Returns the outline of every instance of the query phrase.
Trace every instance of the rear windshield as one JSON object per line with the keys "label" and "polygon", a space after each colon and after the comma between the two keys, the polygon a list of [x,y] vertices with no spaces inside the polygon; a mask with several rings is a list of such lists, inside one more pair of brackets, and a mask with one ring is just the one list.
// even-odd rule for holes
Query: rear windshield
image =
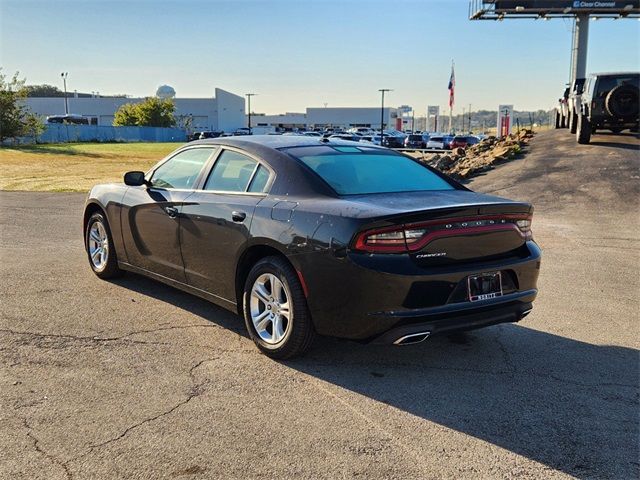
{"label": "rear windshield", "polygon": [[640,85],[640,75],[629,74],[631,75],[602,76],[598,78],[597,95],[602,97],[608,94],[610,90],[618,86],[623,85],[629,85],[638,89]]}
{"label": "rear windshield", "polygon": [[419,163],[392,151],[382,150],[368,147],[334,146],[289,147],[283,150],[304,163],[325,181],[340,195],[350,195],[380,193],[420,191],[449,190],[456,189],[448,182]]}

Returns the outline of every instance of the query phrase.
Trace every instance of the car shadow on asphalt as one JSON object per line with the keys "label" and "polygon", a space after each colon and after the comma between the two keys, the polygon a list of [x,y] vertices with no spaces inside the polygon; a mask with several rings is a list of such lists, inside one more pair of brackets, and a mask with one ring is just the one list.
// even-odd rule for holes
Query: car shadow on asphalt
{"label": "car shadow on asphalt", "polygon": [[[612,345],[596,345],[540,331],[517,324],[505,324],[452,336],[434,337],[420,344],[409,346],[377,346],[323,337],[318,338],[307,356],[283,362],[286,367],[379,402],[382,408],[393,408],[482,440],[579,478],[638,478],[637,440],[640,436],[638,398],[640,371],[638,350]],[[173,305],[248,338],[241,317],[206,301],[138,275],[129,274],[113,283]],[[392,430],[392,417],[376,416],[375,421]],[[426,459],[439,453],[430,444],[423,453]],[[535,326],[535,313],[528,323]],[[418,434],[404,431],[403,435]]]}
{"label": "car shadow on asphalt", "polygon": [[[287,363],[290,367],[418,417],[475,437],[579,478],[638,478],[639,469],[636,446],[640,435],[638,402],[639,372],[639,354],[635,349],[606,345],[594,345],[514,324],[507,324],[448,337],[434,337],[418,345],[397,347],[381,347],[324,339],[307,357]],[[424,458],[437,455],[437,451],[424,450]],[[376,416],[376,422],[383,424],[389,420]]]}
{"label": "car shadow on asphalt", "polygon": [[[616,134],[608,132],[598,132],[591,137],[590,145],[614,148],[640,151],[640,145],[637,140],[640,139],[640,135],[633,133],[624,133]],[[618,141],[607,141],[607,137],[615,138]],[[621,141],[622,138],[626,141]]]}
{"label": "car shadow on asphalt", "polygon": [[125,276],[111,280],[111,282],[124,288],[162,301],[187,311],[192,314],[248,338],[243,319],[237,315],[225,309],[205,300],[162,283],[134,273],[127,272]]}

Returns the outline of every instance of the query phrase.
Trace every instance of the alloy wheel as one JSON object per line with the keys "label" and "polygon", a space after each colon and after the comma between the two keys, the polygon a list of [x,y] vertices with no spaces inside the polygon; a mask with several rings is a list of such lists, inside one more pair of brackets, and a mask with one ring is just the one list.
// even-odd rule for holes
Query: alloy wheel
{"label": "alloy wheel", "polygon": [[287,287],[277,276],[270,273],[266,273],[259,276],[255,281],[251,290],[250,305],[250,313],[252,322],[257,334],[266,343],[274,345],[282,341],[285,337],[290,327],[291,319],[290,294]]}
{"label": "alloy wheel", "polygon": [[96,270],[100,270],[104,268],[108,261],[109,245],[106,229],[101,221],[96,221],[91,226],[89,233],[88,244],[90,260],[91,260],[92,264]]}

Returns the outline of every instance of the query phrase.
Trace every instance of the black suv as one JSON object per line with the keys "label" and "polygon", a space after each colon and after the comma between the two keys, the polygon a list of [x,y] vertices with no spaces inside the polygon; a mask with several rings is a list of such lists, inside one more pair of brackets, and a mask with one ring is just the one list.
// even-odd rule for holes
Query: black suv
{"label": "black suv", "polygon": [[592,74],[587,80],[581,99],[580,110],[578,114],[576,133],[578,143],[585,144],[589,143],[591,135],[599,129],[607,129],[615,133],[628,129],[637,132],[640,121],[640,73],[624,73]]}

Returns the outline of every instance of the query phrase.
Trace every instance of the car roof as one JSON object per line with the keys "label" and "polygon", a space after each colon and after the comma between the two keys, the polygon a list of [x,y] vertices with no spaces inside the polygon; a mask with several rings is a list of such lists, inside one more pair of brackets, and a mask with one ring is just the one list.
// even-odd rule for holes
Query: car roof
{"label": "car roof", "polygon": [[[307,146],[330,145],[337,145],[352,146],[358,142],[343,140],[337,137],[332,138],[329,140],[319,137],[299,135],[247,135],[249,136],[226,137],[211,139],[205,139],[192,142],[188,145],[226,145],[253,150],[260,147],[266,147],[277,150],[284,148]],[[367,145],[368,149],[371,146]]]}
{"label": "car roof", "polygon": [[619,76],[625,75],[623,76],[636,75],[640,75],[640,72],[635,71],[635,72],[631,71],[623,72],[625,71],[621,72],[604,72],[592,73],[589,75],[593,77],[606,76],[616,76],[621,75]]}

